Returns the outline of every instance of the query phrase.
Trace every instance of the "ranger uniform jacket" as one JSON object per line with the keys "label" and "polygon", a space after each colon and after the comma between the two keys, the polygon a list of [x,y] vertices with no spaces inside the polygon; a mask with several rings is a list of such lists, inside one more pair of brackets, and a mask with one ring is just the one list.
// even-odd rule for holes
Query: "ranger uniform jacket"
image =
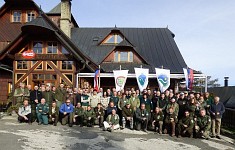
{"label": "ranger uniform jacket", "polygon": [[189,116],[185,117],[185,115],[183,118],[179,120],[179,125],[187,125],[187,128],[185,129],[186,131],[190,129],[193,129],[194,125],[194,121],[193,118],[192,118]]}
{"label": "ranger uniform jacket", "polygon": [[171,114],[169,113],[166,114],[165,123],[167,124],[171,123],[171,119],[173,119],[176,124],[178,122],[178,118],[176,114],[174,113]]}
{"label": "ranger uniform jacket", "polygon": [[134,113],[134,110],[131,108],[127,109],[129,108],[123,107],[122,112],[122,116],[125,118],[129,117],[133,117]]}
{"label": "ranger uniform jacket", "polygon": [[157,112],[153,113],[152,117],[152,121],[156,121],[157,122],[165,120],[164,119],[164,115],[162,111],[159,111],[159,113],[155,113]]}
{"label": "ranger uniform jacket", "polygon": [[[47,103],[43,104],[39,103],[38,105],[37,103],[36,112],[37,113],[39,113],[45,115],[49,113],[49,107]],[[41,111],[40,112],[40,110],[41,110]]]}
{"label": "ranger uniform jacket", "polygon": [[211,127],[211,120],[210,116],[206,115],[204,116],[199,116],[197,119],[197,125],[199,126],[200,130],[209,131],[210,131]]}

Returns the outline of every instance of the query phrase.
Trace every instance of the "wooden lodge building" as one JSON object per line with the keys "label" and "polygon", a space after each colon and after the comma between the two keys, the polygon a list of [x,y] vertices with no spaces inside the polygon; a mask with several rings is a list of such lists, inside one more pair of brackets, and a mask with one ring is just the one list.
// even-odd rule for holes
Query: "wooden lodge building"
{"label": "wooden lodge building", "polygon": [[[61,82],[74,87],[76,86],[83,87],[86,82],[93,86],[93,78],[87,74],[93,73],[100,67],[101,73],[112,73],[113,70],[118,70],[121,64],[122,69],[128,69],[130,74],[134,74],[134,67],[138,67],[149,68],[151,74],[155,74],[155,67],[163,67],[171,70],[171,74],[176,77],[171,79],[171,89],[183,78],[183,68],[187,67],[185,62],[174,40],[174,34],[167,28],[120,28],[116,27],[112,28],[83,28],[79,27],[75,19],[71,13],[71,0],[63,0],[48,13],[44,13],[33,0],[5,0],[5,4],[0,9],[0,92],[0,101],[6,101],[8,93],[12,87],[16,87],[20,82],[24,82],[33,86],[43,84],[54,84],[56,87]],[[101,87],[115,87],[114,79],[104,75],[101,79]],[[138,87],[135,77],[127,79],[126,87]],[[156,78],[150,78],[149,87],[157,87],[157,82]]]}

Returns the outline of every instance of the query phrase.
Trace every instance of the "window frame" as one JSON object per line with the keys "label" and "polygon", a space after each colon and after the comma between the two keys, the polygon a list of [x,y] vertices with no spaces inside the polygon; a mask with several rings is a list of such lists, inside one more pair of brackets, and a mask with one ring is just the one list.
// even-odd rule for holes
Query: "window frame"
{"label": "window frame", "polygon": [[[26,22],[29,22],[34,21],[32,20],[36,19],[36,12],[32,10],[28,10],[27,12],[26,10]],[[30,17],[31,20],[29,21],[29,17],[28,14],[32,15]],[[34,18],[31,17],[33,17],[32,14],[34,15]]]}
{"label": "window frame", "polygon": [[[114,62],[127,63],[133,63],[134,61],[134,53],[131,51],[123,51],[119,50],[121,51],[115,51],[114,54]],[[121,53],[123,53],[123,52],[127,53],[127,61],[121,61]],[[131,57],[130,58],[131,55],[132,53],[132,60],[130,59]],[[117,58],[119,60],[116,60],[116,56]]]}
{"label": "window frame", "polygon": [[[44,45],[43,41],[33,41],[32,44],[32,50],[33,50],[35,54],[43,54],[44,52],[43,53]],[[34,48],[34,43],[38,43],[36,44],[41,43],[42,44],[42,48],[41,51],[43,52],[39,53],[37,52],[39,51],[35,52],[34,50],[35,46]],[[36,48],[37,48],[37,47],[36,46]]]}
{"label": "window frame", "polygon": [[[15,61],[16,65],[16,70],[28,70],[29,68],[28,61],[22,60],[18,60],[20,61]],[[25,62],[27,67],[26,69],[19,69],[18,66],[18,62]],[[21,66],[23,65],[22,63]],[[22,66],[22,68],[23,68],[23,67]]]}
{"label": "window frame", "polygon": [[[59,48],[59,43],[56,41],[47,41],[46,44],[47,45],[46,48],[46,54],[58,54]],[[52,46],[52,50],[55,46],[54,45],[55,42],[56,44],[56,48],[57,46],[56,53],[48,53],[49,43],[50,43],[54,44]]]}
{"label": "window frame", "polygon": [[[70,71],[74,69],[74,61],[66,60],[65,61],[61,61],[61,70],[70,70]],[[68,62],[72,62],[71,66],[72,64],[72,68],[70,69],[68,69],[68,64],[66,63],[66,69],[63,69],[63,62]]]}
{"label": "window frame", "polygon": [[[12,10],[11,18],[11,22],[16,23],[21,23],[22,21],[22,16],[23,14],[21,10]],[[14,17],[15,12],[20,13],[20,16],[17,16],[17,22],[15,19],[15,15]],[[18,20],[19,18],[19,22]]]}
{"label": "window frame", "polygon": [[[109,45],[116,45],[120,43],[124,40],[124,38],[121,34],[115,33],[110,34],[105,40],[104,40],[102,44]],[[114,38],[114,42],[113,43],[109,42],[106,41],[109,41],[113,36]],[[118,36],[122,38],[122,39],[119,43],[118,41]]]}

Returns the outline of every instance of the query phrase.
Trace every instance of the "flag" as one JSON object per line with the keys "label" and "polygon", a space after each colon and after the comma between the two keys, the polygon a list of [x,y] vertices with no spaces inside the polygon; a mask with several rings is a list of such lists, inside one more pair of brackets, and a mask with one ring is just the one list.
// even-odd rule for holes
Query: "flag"
{"label": "flag", "polygon": [[141,92],[145,89],[147,88],[148,82],[149,69],[138,68],[134,68],[135,70],[136,77],[138,85],[139,88]]}
{"label": "flag", "polygon": [[98,91],[99,89],[99,85],[98,81],[99,83],[98,79],[100,74],[100,70],[99,69],[95,71],[94,80],[94,89]]}
{"label": "flag", "polygon": [[169,88],[170,84],[170,70],[166,69],[163,69],[155,68],[157,79],[160,90],[162,93]]}
{"label": "flag", "polygon": [[120,90],[124,89],[125,84],[127,79],[128,71],[130,70],[113,70],[115,80],[116,90],[117,91],[122,91]]}
{"label": "flag", "polygon": [[186,85],[187,90],[192,90],[193,86],[194,77],[193,70],[189,68],[190,69],[183,68],[184,73],[185,77]]}

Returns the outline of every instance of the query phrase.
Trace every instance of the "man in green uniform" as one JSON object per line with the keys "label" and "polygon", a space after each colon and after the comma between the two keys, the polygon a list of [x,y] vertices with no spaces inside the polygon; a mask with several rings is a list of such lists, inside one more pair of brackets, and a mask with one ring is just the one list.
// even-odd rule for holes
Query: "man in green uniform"
{"label": "man in green uniform", "polygon": [[170,107],[166,114],[165,123],[165,127],[164,132],[165,134],[170,133],[171,136],[175,136],[175,126],[178,121],[177,115],[174,113],[174,108],[172,107]]}
{"label": "man in green uniform", "polygon": [[24,100],[27,99],[29,99],[30,93],[28,89],[28,88],[25,87],[25,83],[21,82],[19,86],[21,87],[15,89],[14,94],[15,99],[16,97],[16,105],[18,109],[21,105],[22,105]]}
{"label": "man in green uniform", "polygon": [[193,134],[194,122],[193,118],[190,117],[189,112],[190,111],[185,111],[185,116],[180,119],[177,127],[178,131],[178,138],[181,138],[179,137],[184,136],[193,137]]}
{"label": "man in green uniform", "polygon": [[64,84],[62,83],[60,83],[60,86],[56,89],[55,94],[55,99],[58,107],[60,107],[61,106],[64,101],[65,103],[66,97],[66,92],[67,94],[65,87],[64,89]]}
{"label": "man in green uniform", "polygon": [[103,107],[102,109],[102,105],[103,104],[99,103],[98,102],[97,107],[94,108],[94,109],[96,116],[95,120],[95,124],[98,124],[100,128],[103,126],[104,116],[105,113]]}
{"label": "man in green uniform", "polygon": [[119,116],[116,114],[116,110],[114,109],[112,109],[112,113],[108,115],[108,116],[104,122],[103,125],[104,123],[104,130],[109,130],[107,131],[114,132],[112,131],[116,130],[120,128],[119,121]]}
{"label": "man in green uniform", "polygon": [[209,139],[209,135],[211,127],[211,120],[210,116],[206,115],[206,111],[205,109],[201,109],[200,111],[200,115],[201,116],[197,117],[197,123],[196,121],[197,125],[195,126],[196,136],[197,137],[202,137],[206,139],[207,140]]}
{"label": "man in green uniform", "polygon": [[47,84],[46,89],[43,93],[42,91],[42,97],[45,98],[46,101],[49,106],[50,108],[52,104],[52,103],[54,100],[54,95],[52,91],[50,90],[50,86],[48,85]]}
{"label": "man in green uniform", "polygon": [[57,124],[59,117],[59,108],[57,106],[55,101],[53,101],[51,107],[49,105],[49,121],[51,124],[52,122],[54,126],[57,126]]}
{"label": "man in green uniform", "polygon": [[114,102],[114,106],[118,107],[116,106],[118,106],[119,97],[117,96],[117,92],[115,90],[113,93],[113,96],[110,97],[110,101],[113,101]]}
{"label": "man in green uniform", "polygon": [[133,92],[129,100],[129,102],[131,106],[132,110],[136,111],[138,107],[139,109],[140,106],[140,100],[138,96],[137,97],[136,92]]}
{"label": "man in green uniform", "polygon": [[37,104],[36,113],[37,113],[37,117],[39,122],[38,124],[40,125],[42,124],[47,125],[48,123],[48,119],[49,107],[44,98],[42,98],[41,101],[41,103]]}
{"label": "man in green uniform", "polygon": [[147,128],[148,122],[149,121],[151,116],[149,112],[146,110],[145,105],[146,104],[142,103],[140,108],[137,108],[136,112],[135,113],[136,121],[135,119],[136,127],[136,128],[139,132],[139,130],[143,129],[144,132],[147,132]]}
{"label": "man in green uniform", "polygon": [[88,105],[90,105],[90,96],[88,95],[88,91],[86,88],[83,95],[82,93],[81,100],[81,104],[85,111],[87,110]]}
{"label": "man in green uniform", "polygon": [[83,127],[84,117],[84,110],[81,105],[82,104],[78,102],[74,110],[74,120],[73,121],[76,125],[80,125],[80,127]]}
{"label": "man in green uniform", "polygon": [[163,125],[164,115],[162,111],[161,112],[159,107],[157,107],[156,106],[155,111],[152,116],[152,127],[153,127],[155,132],[159,132],[159,134],[162,134],[162,129]]}
{"label": "man in green uniform", "polygon": [[94,111],[89,104],[87,107],[87,109],[84,114],[84,119],[86,123],[87,127],[93,127],[96,115]]}
{"label": "man in green uniform", "polygon": [[130,103],[128,102],[127,102],[125,107],[123,107],[122,112],[122,128],[125,128],[126,124],[126,123],[130,123],[130,128],[132,131],[134,122],[133,114],[134,116],[134,111],[131,107]]}

